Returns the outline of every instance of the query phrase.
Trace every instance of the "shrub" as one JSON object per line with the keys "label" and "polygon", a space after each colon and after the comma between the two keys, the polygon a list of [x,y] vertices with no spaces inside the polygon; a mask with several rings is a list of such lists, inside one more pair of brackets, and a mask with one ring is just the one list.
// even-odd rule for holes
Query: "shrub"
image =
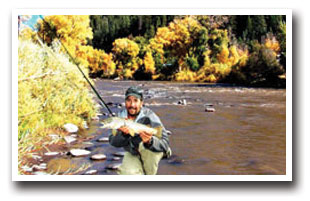
{"label": "shrub", "polygon": [[[59,52],[55,52],[52,48],[46,46],[42,47],[29,41],[19,41],[18,55],[18,136],[20,141],[27,137],[47,134],[49,129],[53,129],[61,127],[66,123],[70,122],[82,127],[84,121],[90,121],[91,117],[95,116],[96,112],[94,105],[93,95],[89,92],[87,83],[75,65],[70,62],[67,56]],[[87,69],[82,67],[83,71],[87,75],[88,73]]]}

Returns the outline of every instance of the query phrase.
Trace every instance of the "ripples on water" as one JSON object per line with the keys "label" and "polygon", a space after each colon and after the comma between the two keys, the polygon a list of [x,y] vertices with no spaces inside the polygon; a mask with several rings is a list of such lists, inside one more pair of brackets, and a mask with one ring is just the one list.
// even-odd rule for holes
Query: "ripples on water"
{"label": "ripples on water", "polygon": [[[192,84],[161,82],[109,81],[104,80],[97,80],[96,86],[105,102],[112,102],[123,103],[125,90],[130,86],[139,85],[145,89],[145,105],[158,114],[167,129],[173,133],[169,140],[174,155],[171,160],[161,160],[158,174],[169,175],[208,175],[212,174],[217,175],[223,174],[227,175],[236,174],[285,174],[286,136],[286,89],[268,89],[233,87],[224,85]],[[117,150],[109,145],[96,148],[97,153],[103,152],[108,155]],[[100,169],[99,174],[114,174],[114,173],[102,171],[104,165],[111,161],[92,163],[94,168]],[[212,104],[216,112],[205,112],[204,104]],[[179,105],[178,101],[186,99],[186,105]],[[115,113],[120,108],[112,108]],[[102,112],[107,112],[102,107]],[[108,136],[104,132],[102,136]]]}

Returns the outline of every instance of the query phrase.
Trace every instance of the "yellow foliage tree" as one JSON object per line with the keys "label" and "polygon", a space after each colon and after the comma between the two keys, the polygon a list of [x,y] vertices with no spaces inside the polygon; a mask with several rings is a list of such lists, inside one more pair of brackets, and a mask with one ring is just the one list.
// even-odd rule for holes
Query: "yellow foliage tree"
{"label": "yellow foliage tree", "polygon": [[114,41],[112,50],[114,54],[116,66],[116,71],[119,77],[125,78],[128,79],[132,78],[135,71],[139,69],[139,64],[141,64],[140,60],[137,56],[139,52],[139,46],[133,41],[127,38],[121,38]]}
{"label": "yellow foliage tree", "polygon": [[156,71],[155,64],[154,60],[150,51],[147,51],[144,57],[144,61],[145,71],[147,73],[155,74],[155,69]]}
{"label": "yellow foliage tree", "polygon": [[[89,26],[90,20],[88,15],[51,15],[44,17],[45,22],[41,20],[39,23],[39,29],[38,33],[45,43],[49,45],[56,39],[60,39],[71,55],[76,58],[79,63],[85,66],[88,66],[87,58],[83,57],[77,57],[77,55],[81,55],[82,47],[87,45],[87,40],[93,39],[93,35],[91,27]],[[66,51],[61,48],[64,53]],[[47,22],[48,24],[44,23]]]}

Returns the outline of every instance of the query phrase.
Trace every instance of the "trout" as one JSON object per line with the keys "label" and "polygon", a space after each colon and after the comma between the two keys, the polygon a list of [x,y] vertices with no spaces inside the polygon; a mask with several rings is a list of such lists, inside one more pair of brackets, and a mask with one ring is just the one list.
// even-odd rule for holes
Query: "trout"
{"label": "trout", "polygon": [[[135,122],[131,120],[118,117],[112,117],[102,121],[102,125],[103,124],[101,128],[112,129],[117,129],[123,126],[125,126],[129,128],[131,137],[134,137],[135,133],[139,133],[142,131],[144,131],[155,136],[159,138],[161,138],[162,134],[162,127],[153,128],[143,124]],[[116,135],[116,132],[112,132],[113,135]]]}

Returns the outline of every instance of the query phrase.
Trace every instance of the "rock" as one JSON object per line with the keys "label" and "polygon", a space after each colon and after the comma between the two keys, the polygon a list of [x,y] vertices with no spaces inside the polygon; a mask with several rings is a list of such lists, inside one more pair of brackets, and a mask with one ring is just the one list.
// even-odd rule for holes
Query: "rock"
{"label": "rock", "polygon": [[205,112],[215,112],[215,109],[210,107],[206,107],[205,110]]}
{"label": "rock", "polygon": [[124,157],[125,153],[126,152],[117,152],[113,154],[114,156],[123,157]]}
{"label": "rock", "polygon": [[60,154],[59,152],[47,152],[43,154],[46,156],[56,156]]}
{"label": "rock", "polygon": [[107,169],[114,170],[118,170],[121,165],[121,163],[117,163],[113,164],[109,164],[106,168]]}
{"label": "rock", "polygon": [[89,155],[91,152],[83,149],[72,149],[71,151],[70,149],[70,153],[71,155],[76,157],[85,156]]}
{"label": "rock", "polygon": [[95,145],[91,142],[83,142],[82,145],[82,147],[86,148],[94,146]]}
{"label": "rock", "polygon": [[109,142],[109,137],[102,137],[97,140],[99,142]]}
{"label": "rock", "polygon": [[77,141],[78,140],[74,137],[70,136],[65,136],[64,139],[68,145],[69,144],[72,143]]}
{"label": "rock", "polygon": [[32,158],[36,160],[41,160],[42,158],[42,157],[34,154],[33,153]]}
{"label": "rock", "polygon": [[122,108],[122,104],[118,103],[117,105],[116,103],[116,107],[120,109]]}
{"label": "rock", "polygon": [[91,158],[93,160],[105,160],[106,159],[106,155],[102,154],[94,154],[96,155],[92,155]]}
{"label": "rock", "polygon": [[89,170],[83,174],[88,175],[92,175],[97,173],[99,171],[95,170]]}
{"label": "rock", "polygon": [[119,157],[114,157],[113,156],[112,161],[120,161],[122,159]]}
{"label": "rock", "polygon": [[102,108],[102,106],[98,104],[96,104],[95,107],[98,108]]}
{"label": "rock", "polygon": [[83,128],[85,129],[89,129],[88,125],[86,121],[83,121]]}
{"label": "rock", "polygon": [[166,132],[168,135],[172,135],[172,132],[168,130],[166,130]]}
{"label": "rock", "polygon": [[100,118],[97,116],[95,117],[90,118],[95,121],[98,121]]}
{"label": "rock", "polygon": [[186,106],[187,104],[187,103],[186,99],[182,99],[184,100],[179,100],[177,104],[179,105],[183,105]]}
{"label": "rock", "polygon": [[38,171],[33,173],[35,175],[51,175],[45,172],[39,171]]}
{"label": "rock", "polygon": [[60,155],[69,155],[69,152],[65,151],[63,152],[61,152]]}
{"label": "rock", "polygon": [[78,132],[78,127],[75,125],[71,123],[68,123],[63,126],[67,132],[71,133],[75,133]]}
{"label": "rock", "polygon": [[60,139],[60,135],[56,134],[49,134],[49,137],[53,140],[59,140]]}
{"label": "rock", "polygon": [[35,171],[46,170],[47,168],[47,164],[46,163],[42,163],[39,165],[33,165],[33,171]]}
{"label": "rock", "polygon": [[107,106],[113,106],[113,103],[111,102],[106,103]]}
{"label": "rock", "polygon": [[213,107],[215,105],[211,103],[207,103],[203,105],[206,107]]}
{"label": "rock", "polygon": [[30,167],[26,165],[21,167],[23,171],[28,172],[32,172],[33,171],[33,167]]}
{"label": "rock", "polygon": [[83,146],[79,148],[83,148],[82,147],[86,149],[90,148],[94,146],[94,144],[90,142],[83,142],[82,145]]}

